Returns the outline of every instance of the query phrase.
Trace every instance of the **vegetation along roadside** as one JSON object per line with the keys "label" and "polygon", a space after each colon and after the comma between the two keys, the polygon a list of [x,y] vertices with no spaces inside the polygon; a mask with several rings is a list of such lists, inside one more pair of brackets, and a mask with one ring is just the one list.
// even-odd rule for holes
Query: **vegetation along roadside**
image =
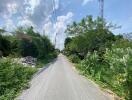
{"label": "vegetation along roadside", "polygon": [[118,28],[117,25],[114,25],[110,23],[108,23],[103,19],[99,17],[95,19],[92,18],[92,16],[88,16],[84,18],[79,22],[73,22],[73,24],[67,26],[66,33],[68,33],[69,37],[65,40],[65,48],[63,52],[64,54],[68,56],[70,60],[74,63],[76,63],[76,68],[80,70],[82,74],[88,77],[90,77],[98,83],[101,83],[101,86],[108,88],[114,92],[119,96],[127,100],[132,100],[132,66],[132,40],[127,38],[126,39],[124,34],[120,35],[114,35],[111,30],[112,29]]}
{"label": "vegetation along roadside", "polygon": [[47,36],[40,35],[40,34],[34,31],[33,27],[25,28],[21,28],[23,27],[19,28],[12,34],[10,35],[4,35],[5,32],[7,34],[5,30],[4,29],[0,29],[0,100],[12,100],[24,89],[28,88],[29,86],[28,84],[32,77],[38,70],[38,68],[44,67],[44,65],[48,63],[57,57],[57,52],[58,52],[54,47],[50,41]]}

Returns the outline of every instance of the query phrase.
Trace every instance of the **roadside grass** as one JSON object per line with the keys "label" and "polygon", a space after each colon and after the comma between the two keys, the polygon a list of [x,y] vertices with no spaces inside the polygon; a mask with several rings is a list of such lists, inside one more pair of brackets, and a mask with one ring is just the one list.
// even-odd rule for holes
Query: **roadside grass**
{"label": "roadside grass", "polygon": [[[103,82],[94,77],[92,77],[91,75],[83,73],[85,72],[77,67],[77,66],[80,66],[78,64],[74,64],[76,69],[79,71],[80,75],[82,75],[85,76],[88,79],[92,80],[93,82],[95,82],[100,88],[102,91],[107,92],[111,95],[115,97],[118,98],[117,100],[126,100],[121,96],[126,94],[123,93],[124,91],[119,91],[119,90],[122,90],[120,88],[118,90],[115,88],[110,86],[109,84]],[[108,91],[105,91],[108,90]],[[120,98],[120,99],[119,99]]]}
{"label": "roadside grass", "polygon": [[29,84],[28,84],[33,75],[33,74],[37,72],[37,69],[36,68],[28,67],[23,67],[23,65],[11,62],[11,59],[9,58],[5,59],[0,59],[0,100],[12,100],[24,89],[28,88],[29,86]]}
{"label": "roadside grass", "polygon": [[43,59],[42,58],[38,60],[35,68],[28,66],[30,67],[25,67],[22,65],[15,62],[12,62],[11,58],[8,58],[8,57],[4,59],[0,59],[0,100],[14,100],[22,91],[23,90],[24,90],[30,87],[29,82],[32,78],[35,73],[39,71],[40,70],[38,69],[43,67],[50,62],[52,62],[57,56],[57,54],[51,54],[49,55]]}
{"label": "roadside grass", "polygon": [[111,91],[112,93],[112,94],[120,96],[123,96],[121,95],[122,93],[118,91],[117,91],[112,87],[106,83],[103,82],[94,77],[90,76],[92,75],[86,74],[85,75],[84,71],[76,67],[80,65],[76,64],[74,64],[76,69],[79,71],[80,75],[82,75],[86,77],[86,78],[91,80],[97,84],[97,86],[98,84],[100,88],[104,91],[106,89]]}
{"label": "roadside grass", "polygon": [[88,79],[92,80],[94,82],[99,86],[101,90],[108,93],[114,97],[115,98],[117,98],[117,100],[126,100],[124,99],[125,95],[124,90],[125,92],[124,88],[120,87],[114,87],[113,85],[113,87],[107,83],[103,82],[97,78],[92,76],[93,75],[87,74],[86,75],[85,70],[81,69],[80,66],[80,61],[77,63],[73,62],[73,58],[72,60],[71,57],[68,57],[69,61],[74,64],[75,68],[79,71],[79,74],[84,76]]}

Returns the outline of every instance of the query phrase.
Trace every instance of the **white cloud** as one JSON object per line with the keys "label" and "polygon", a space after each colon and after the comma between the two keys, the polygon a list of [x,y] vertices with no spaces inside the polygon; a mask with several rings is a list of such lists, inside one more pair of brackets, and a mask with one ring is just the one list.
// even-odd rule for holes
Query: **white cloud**
{"label": "white cloud", "polygon": [[[43,23],[47,17],[48,16],[51,14],[52,14],[53,8],[52,2],[48,0],[2,0],[2,1],[0,0],[0,17],[3,21],[3,17],[5,22],[7,18],[9,18],[13,20],[18,18],[19,17],[23,17],[27,16],[29,17],[28,19],[34,23],[38,28],[43,26],[40,26],[44,24]],[[55,0],[56,10],[59,6],[59,0]],[[19,20],[18,21],[16,20],[14,24],[18,25],[17,24]],[[3,24],[3,22],[1,26],[5,25]]]}
{"label": "white cloud", "polygon": [[[0,3],[0,17],[7,18],[11,17],[10,18],[15,14],[19,12],[17,11],[20,10],[22,10],[21,12],[24,10],[22,9],[23,7],[23,1],[21,0],[2,0]],[[18,8],[19,6],[19,9]]]}
{"label": "white cloud", "polygon": [[25,8],[25,12],[28,14],[33,14],[34,13],[34,9],[40,4],[40,0],[25,0],[24,5],[29,5]]}
{"label": "white cloud", "polygon": [[54,0],[55,2],[55,9],[58,9],[59,7],[59,0]]}
{"label": "white cloud", "polygon": [[5,26],[4,24],[5,29],[8,29],[8,31],[13,31],[16,27],[11,19],[6,19]]}
{"label": "white cloud", "polygon": [[40,0],[29,0],[29,3],[33,9],[40,4]]}
{"label": "white cloud", "polygon": [[[57,43],[57,47],[62,48],[63,46],[63,44],[62,44],[65,37],[64,34],[64,30],[66,29],[66,25],[71,22],[73,14],[74,13],[70,12],[63,16],[58,16],[57,18],[57,22],[55,23],[54,24],[51,20],[53,16],[53,10],[55,10],[59,9],[60,7],[60,0],[54,0],[55,4],[55,8],[53,9],[53,2],[52,2],[49,0],[2,0],[0,3],[0,19],[4,20],[3,21],[0,26],[5,26],[7,31],[16,28],[16,26],[25,26],[23,27],[33,26],[40,32],[42,33],[44,29],[46,34],[50,37],[52,41],[54,41],[55,33],[58,33]],[[50,15],[52,16],[49,16]]]}
{"label": "white cloud", "polygon": [[26,7],[25,9],[25,13],[30,16],[33,14],[33,9],[32,11],[31,7]]}
{"label": "white cloud", "polygon": [[44,25],[44,29],[46,34],[51,33],[52,27],[52,22],[50,21]]}
{"label": "white cloud", "polygon": [[57,22],[56,23],[52,23],[49,19],[49,21],[46,22],[48,23],[45,23],[44,28],[42,29],[44,29],[46,34],[48,34],[48,35],[52,41],[53,43],[55,40],[55,36],[57,33],[57,39],[56,43],[57,41],[56,47],[60,49],[63,49],[64,45],[64,41],[66,37],[66,34],[64,32],[66,28],[67,24],[71,23],[72,21],[73,13],[72,12],[68,12],[66,15],[58,16],[57,18]]}
{"label": "white cloud", "polygon": [[47,35],[50,39],[53,43],[53,35],[52,37],[53,33],[52,35],[53,31],[53,24],[50,20],[45,24],[44,25],[43,29],[44,31],[44,35]]}
{"label": "white cloud", "polygon": [[8,3],[7,5],[7,9],[9,13],[11,16],[17,12],[18,5],[14,2],[15,3]]}
{"label": "white cloud", "polygon": [[26,17],[22,18],[23,17],[19,17],[19,20],[17,26],[27,27],[31,27],[30,26],[36,27],[34,23]]}
{"label": "white cloud", "polygon": [[88,3],[94,1],[92,0],[83,0],[82,6],[83,5],[84,6]]}

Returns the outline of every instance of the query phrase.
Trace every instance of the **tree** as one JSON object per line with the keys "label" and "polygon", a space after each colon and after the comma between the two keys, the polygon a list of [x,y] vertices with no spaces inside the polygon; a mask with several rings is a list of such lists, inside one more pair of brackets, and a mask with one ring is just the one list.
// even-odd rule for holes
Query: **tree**
{"label": "tree", "polygon": [[34,43],[27,40],[24,40],[24,39],[20,41],[19,47],[19,51],[21,55],[25,57],[28,56],[37,57],[39,52],[38,53],[37,47]]}
{"label": "tree", "polygon": [[31,56],[39,58],[43,58],[47,56],[49,53],[54,52],[54,47],[51,43],[47,36],[42,36],[37,32],[35,32],[32,26],[31,27],[24,29],[21,28],[16,31],[16,35],[18,39],[19,39],[17,44],[18,44],[19,49],[18,50],[20,51],[17,51],[21,54],[19,55],[26,56]]}
{"label": "tree", "polygon": [[11,45],[10,41],[6,39],[7,38],[1,35],[0,36],[0,47],[1,55],[6,56],[8,56],[10,54],[11,50]]}
{"label": "tree", "polygon": [[73,54],[73,51],[79,55],[83,56],[84,58],[88,51],[92,52],[97,51],[99,51],[100,55],[101,53],[102,55],[105,50],[105,48],[110,48],[112,44],[115,40],[115,37],[111,31],[110,32],[106,22],[100,18],[98,17],[97,19],[93,20],[92,16],[87,16],[87,17],[82,19],[81,22],[78,23],[74,22],[73,23],[70,27],[69,25],[66,31],[70,35],[72,34],[74,36],[68,45],[69,46],[65,46],[67,50],[71,51]]}
{"label": "tree", "polygon": [[73,40],[69,37],[68,36],[65,40],[64,45],[66,48],[66,45],[72,41]]}

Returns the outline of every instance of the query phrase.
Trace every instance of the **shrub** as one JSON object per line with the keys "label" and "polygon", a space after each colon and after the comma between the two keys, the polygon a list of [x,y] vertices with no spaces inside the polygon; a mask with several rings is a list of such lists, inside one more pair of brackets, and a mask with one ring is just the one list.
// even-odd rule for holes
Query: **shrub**
{"label": "shrub", "polygon": [[73,63],[79,63],[80,59],[77,55],[73,54],[75,55],[70,55],[69,58]]}
{"label": "shrub", "polygon": [[3,56],[8,56],[11,52],[11,44],[9,40],[6,40],[8,39],[0,34],[0,51],[1,51]]}
{"label": "shrub", "polygon": [[[97,52],[101,54],[99,55],[103,55],[105,51],[105,48],[111,48],[112,45],[116,39],[116,36],[110,31],[108,27],[113,27],[105,24],[109,24],[107,23],[103,19],[99,18],[98,18],[94,20],[93,19],[91,16],[87,16],[89,17],[84,18],[81,22],[77,23],[74,22],[73,24],[69,25],[67,29],[65,30],[70,34],[74,35],[73,36],[72,38],[66,38],[65,43],[65,51],[69,54],[74,54],[76,53],[82,57],[80,58],[85,58],[85,55],[86,57],[88,51],[92,52],[97,51],[99,51]],[[102,24],[104,24],[104,28],[102,28]]]}
{"label": "shrub", "polygon": [[81,60],[77,66],[77,68],[81,70],[81,71],[84,75],[88,75],[90,76],[97,81],[104,83],[108,87],[114,91],[120,96],[122,96],[129,100],[132,100],[132,66],[132,42],[130,38],[130,37],[126,39],[121,35],[114,35],[110,30],[110,28],[117,28],[117,26],[109,23],[106,23],[104,19],[99,18],[99,17],[94,20],[91,16],[87,16],[89,17],[83,18],[81,22],[75,22],[67,27],[66,32],[67,33],[73,37],[71,38],[67,38],[65,41],[65,46],[64,53],[69,56],[70,56],[70,59],[74,62],[79,62],[77,61],[76,60],[76,55],[78,55]]}
{"label": "shrub", "polygon": [[5,59],[0,59],[0,98],[1,100],[14,99],[15,97],[22,89],[27,87],[28,83],[28,82],[31,78],[33,74],[37,71],[35,68],[27,67],[23,67],[22,65],[15,63],[14,64],[10,58],[3,58]]}
{"label": "shrub", "polygon": [[31,42],[27,40],[21,40],[19,46],[19,54],[20,52],[21,56],[25,57],[28,56],[37,57],[39,52],[36,45],[35,46],[34,42]]}
{"label": "shrub", "polygon": [[131,100],[132,98],[131,96],[132,92],[132,74],[132,67],[131,69],[132,63],[132,49],[130,48],[116,48],[112,49],[106,49],[106,51],[104,55],[103,56],[103,60],[104,61],[100,60],[100,57],[97,52],[92,53],[88,53],[85,59],[81,61],[81,62],[77,68],[78,68],[82,71],[84,75],[89,75],[95,79],[95,80],[100,81],[104,83],[114,91],[120,96],[124,97],[129,100]]}
{"label": "shrub", "polygon": [[10,51],[8,54],[8,55],[10,54],[17,57],[20,56],[24,57],[26,56],[30,56],[35,57],[40,59],[45,58],[51,53],[55,52],[55,49],[51,42],[47,36],[43,36],[33,30],[33,27],[29,27],[31,28],[21,29],[19,29],[15,32],[16,34],[9,36],[7,36],[10,43],[10,45],[5,42],[6,45],[1,45],[1,43],[3,44],[5,43],[1,42],[1,36],[0,39],[0,49],[1,51],[1,47],[3,52],[3,48],[6,52],[9,51],[9,50],[3,46],[9,47],[7,48],[10,48]]}
{"label": "shrub", "polygon": [[131,83],[132,85],[132,76],[129,75],[131,75],[130,73],[132,72],[131,68],[132,64],[131,61],[132,63],[132,49],[130,48],[115,48],[117,49],[107,50],[105,56],[104,54],[105,61],[109,64],[110,68],[109,74],[110,72],[112,77],[113,76],[114,77],[112,81],[114,81],[111,84],[111,85],[114,89],[116,91],[117,89],[117,93],[120,95],[122,95],[126,97],[126,99],[127,99],[131,100],[132,98],[132,97],[130,98],[132,91],[131,92],[132,88],[130,85]]}
{"label": "shrub", "polygon": [[[80,66],[81,70],[83,70],[83,74],[90,75],[94,77],[95,77],[95,75],[99,74],[99,70],[101,69],[101,65],[100,67],[101,64],[99,60],[99,56],[95,50],[93,53],[88,52],[88,53],[85,59],[81,61]],[[100,79],[99,75],[98,78]]]}

